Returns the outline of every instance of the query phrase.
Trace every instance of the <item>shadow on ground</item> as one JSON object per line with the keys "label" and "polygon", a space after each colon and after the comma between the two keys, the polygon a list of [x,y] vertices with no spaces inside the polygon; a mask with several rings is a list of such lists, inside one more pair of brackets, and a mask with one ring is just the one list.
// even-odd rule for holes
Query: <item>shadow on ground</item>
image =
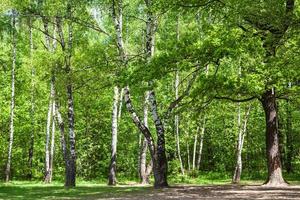
{"label": "shadow on ground", "polygon": [[178,186],[159,190],[155,190],[151,187],[136,187],[132,186],[110,187],[105,186],[77,187],[74,189],[65,189],[59,186],[53,186],[41,187],[35,186],[31,187],[11,186],[0,186],[0,199],[24,199],[28,200],[37,199],[88,199],[96,199],[137,200],[163,200],[167,199],[174,200],[190,200],[205,199],[209,200],[230,199],[240,200],[253,199],[267,199],[271,200],[278,199],[300,200],[300,186],[292,186],[281,188],[272,188],[257,186],[222,185],[215,186]]}

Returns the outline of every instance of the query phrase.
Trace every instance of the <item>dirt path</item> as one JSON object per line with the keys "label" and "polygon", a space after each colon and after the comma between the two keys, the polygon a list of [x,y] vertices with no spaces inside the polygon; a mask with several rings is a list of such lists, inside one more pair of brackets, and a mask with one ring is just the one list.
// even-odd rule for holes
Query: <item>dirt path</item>
{"label": "dirt path", "polygon": [[220,186],[183,186],[175,187],[159,190],[152,190],[146,193],[140,194],[138,193],[134,195],[127,196],[115,198],[110,198],[116,200],[143,200],[141,199],[150,200],[199,200],[215,200],[230,199],[239,200],[258,199],[269,200],[286,199],[293,200],[300,199],[300,186],[292,186],[281,188],[270,188],[259,186],[241,186],[225,185]]}

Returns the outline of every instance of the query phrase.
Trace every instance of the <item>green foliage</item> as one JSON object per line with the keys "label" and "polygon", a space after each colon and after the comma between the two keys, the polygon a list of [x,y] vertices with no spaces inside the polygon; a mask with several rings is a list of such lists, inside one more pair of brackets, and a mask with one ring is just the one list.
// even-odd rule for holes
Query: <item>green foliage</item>
{"label": "green foliage", "polygon": [[[126,65],[120,61],[115,39],[116,35],[111,15],[111,2],[107,0],[82,1],[68,1],[56,0],[43,2],[30,0],[1,1],[0,8],[0,178],[4,177],[8,149],[11,81],[12,30],[10,13],[12,8],[18,10],[17,23],[17,47],[15,137],[13,147],[12,176],[14,180],[25,180],[30,170],[28,163],[28,154],[31,132],[35,131],[34,155],[32,172],[35,180],[42,180],[44,171],[45,135],[51,76],[55,71],[57,96],[65,123],[67,136],[67,110],[66,83],[70,78],[73,84],[74,96],[77,163],[77,176],[83,180],[106,180],[110,158],[113,85],[130,86],[133,104],[139,116],[143,114],[144,93],[149,89],[148,82],[152,82],[156,93],[159,112],[163,119],[166,132],[166,148],[171,182],[207,184],[208,183],[226,183],[230,180],[235,164],[235,153],[238,130],[237,123],[237,104],[215,99],[216,96],[240,99],[252,97],[260,98],[266,89],[275,87],[279,98],[279,108],[282,137],[282,148],[283,162],[287,161],[287,118],[292,120],[293,149],[292,162],[295,173],[300,167],[300,158],[298,154],[300,146],[297,142],[300,138],[299,85],[300,42],[299,25],[300,8],[297,1],[293,16],[289,19],[292,23],[279,40],[270,28],[282,29],[286,22],[285,1],[231,0],[221,3],[221,1],[204,2],[200,6],[198,1],[166,1],[156,0],[150,9],[157,17],[157,29],[155,41],[155,54],[148,63],[145,58],[145,26],[147,10],[142,0],[124,0],[123,13],[123,37],[128,59]],[[254,100],[247,127],[243,152],[243,179],[262,179],[266,172],[265,161],[265,119],[259,101]],[[119,123],[117,169],[118,180],[138,180],[139,132],[130,117],[123,103],[121,119]],[[67,77],[65,73],[65,53],[58,41],[56,50],[52,52],[45,49],[45,37],[42,16],[48,17],[50,39],[51,43],[59,37],[54,31],[53,24],[55,15],[63,19],[63,30],[66,34],[68,22],[73,24],[73,44],[71,52],[71,62],[72,74]],[[181,171],[176,148],[174,118],[175,113],[179,116],[180,122],[179,130],[181,151],[184,168],[188,169],[192,162],[194,137],[198,133],[196,159],[199,155],[199,133],[196,128],[203,127],[204,115],[206,119],[202,158],[199,169],[187,170],[185,175],[180,175]],[[63,180],[65,171],[60,144],[59,131],[58,126],[56,132],[54,167],[54,180]],[[167,118],[165,114],[175,98],[174,85],[175,71],[179,72],[180,79],[179,94],[185,97]],[[113,190],[102,186],[92,186],[68,191],[66,196],[87,195],[98,190],[103,190],[99,197]],[[22,198],[23,189],[32,193],[32,200],[48,193],[41,187],[18,187],[12,197]],[[48,188],[58,197],[62,197],[66,191],[58,185]],[[29,28],[29,20],[33,20],[33,49],[30,49]],[[267,57],[268,47],[275,46],[276,54]],[[67,7],[71,3],[73,19],[67,18]],[[4,186],[5,194],[11,193],[15,186]],[[32,125],[31,105],[35,107],[34,118],[36,123]],[[154,133],[155,127],[149,115],[149,128]],[[241,103],[242,114],[250,103]],[[286,106],[291,106],[291,115],[285,110]],[[145,189],[131,188],[133,192]],[[115,190],[123,194],[123,190],[119,188]],[[69,36],[65,34],[64,38],[66,42]],[[287,87],[290,81],[294,87]],[[32,68],[35,72],[32,77]]]}

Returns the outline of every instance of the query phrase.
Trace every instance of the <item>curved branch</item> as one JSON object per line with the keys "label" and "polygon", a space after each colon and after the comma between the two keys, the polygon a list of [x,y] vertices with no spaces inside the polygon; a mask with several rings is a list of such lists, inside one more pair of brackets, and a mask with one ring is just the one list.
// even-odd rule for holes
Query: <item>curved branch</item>
{"label": "curved branch", "polygon": [[153,138],[150,131],[140,119],[133,107],[130,95],[129,87],[128,86],[124,88],[124,99],[126,106],[127,109],[131,115],[131,117],[136,126],[137,126],[147,140],[150,152],[153,161],[155,158],[154,159],[155,153],[155,146]]}
{"label": "curved branch", "polygon": [[250,100],[258,99],[258,98],[257,96],[253,96],[245,99],[235,99],[230,97],[218,96],[213,97],[216,99],[224,100],[228,100],[234,102],[243,102],[252,101]]}

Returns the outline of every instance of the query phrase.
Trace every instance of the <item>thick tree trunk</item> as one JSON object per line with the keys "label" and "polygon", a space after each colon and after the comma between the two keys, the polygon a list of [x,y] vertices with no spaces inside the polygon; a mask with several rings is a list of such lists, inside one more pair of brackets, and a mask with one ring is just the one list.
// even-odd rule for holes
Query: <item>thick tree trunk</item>
{"label": "thick tree trunk", "polygon": [[68,166],[67,175],[65,183],[66,188],[67,187],[74,187],[76,184],[76,153],[75,140],[74,121],[74,104],[73,97],[72,86],[70,82],[67,86],[68,107],[68,112],[69,132],[69,141],[70,155],[68,161]]}
{"label": "thick tree trunk", "polygon": [[[76,183],[76,150],[75,143],[76,145],[75,132],[75,119],[74,108],[73,89],[72,78],[71,63],[73,40],[73,28],[72,23],[70,20],[68,23],[68,44],[65,58],[66,74],[68,79],[67,80],[67,94],[68,110],[68,114],[69,136],[69,150],[70,152],[68,162],[68,169],[66,173],[66,177],[65,184],[66,187],[75,187]],[[70,18],[72,14],[71,8],[71,4],[68,4],[67,12],[69,16]],[[62,31],[61,26],[59,32],[62,33]]]}
{"label": "thick tree trunk", "polygon": [[167,176],[167,166],[168,168],[167,160],[165,152],[165,143],[164,128],[161,120],[159,117],[158,113],[156,100],[156,96],[154,91],[150,91],[149,94],[149,102],[153,120],[156,128],[157,136],[157,144],[155,160],[153,160],[153,164],[154,164],[153,168],[154,176],[155,181],[154,186],[156,188],[168,187]]}
{"label": "thick tree trunk", "polygon": [[30,112],[31,122],[31,128],[30,143],[28,157],[28,163],[29,171],[27,177],[30,181],[32,179],[33,173],[32,175],[33,159],[34,148],[35,128],[35,69],[32,62],[33,57],[33,41],[32,18],[30,18],[29,24],[30,48],[30,54],[31,74],[31,108]]}
{"label": "thick tree trunk", "polygon": [[116,185],[117,182],[116,177],[116,166],[117,140],[118,121],[118,110],[119,92],[119,88],[115,86],[114,89],[113,105],[112,114],[112,134],[111,153],[111,159],[109,173],[108,185]]}
{"label": "thick tree trunk", "polygon": [[243,127],[241,127],[241,116],[240,109],[240,105],[239,103],[238,114],[238,124],[239,130],[237,147],[236,152],[236,164],[232,181],[232,183],[236,184],[240,182],[241,175],[242,171],[242,151],[243,147],[244,139],[246,132],[247,127],[247,123],[249,116],[251,108],[251,104],[248,108],[245,115],[244,120]]}
{"label": "thick tree trunk", "polygon": [[6,182],[10,181],[11,165],[12,151],[14,132],[14,118],[15,98],[15,77],[16,57],[16,12],[17,11],[13,10],[12,17],[12,61],[11,80],[11,97],[10,116],[10,132],[9,141],[8,156],[5,174],[6,176]]}
{"label": "thick tree trunk", "polygon": [[278,120],[276,103],[275,88],[268,90],[262,95],[261,101],[264,109],[266,121],[266,149],[267,157],[268,175],[267,179],[265,183],[266,186],[283,186],[287,185],[287,184],[283,178],[282,173],[279,147],[278,128]]}

